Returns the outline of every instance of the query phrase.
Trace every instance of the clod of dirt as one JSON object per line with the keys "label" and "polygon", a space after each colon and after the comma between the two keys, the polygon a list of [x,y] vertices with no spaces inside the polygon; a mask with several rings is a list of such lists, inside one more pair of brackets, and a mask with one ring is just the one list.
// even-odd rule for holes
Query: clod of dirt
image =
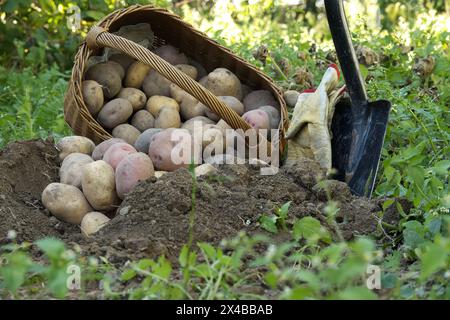
{"label": "clod of dirt", "polygon": [[380,58],[378,54],[370,48],[364,46],[358,45],[357,45],[355,49],[357,58],[359,62],[360,63],[365,65],[366,66],[371,66],[378,63],[380,60]]}
{"label": "clod of dirt", "polygon": [[433,56],[427,56],[427,57],[419,59],[418,58],[416,62],[413,69],[415,73],[419,75],[421,78],[425,78],[429,76],[433,71],[435,66],[435,60]]}

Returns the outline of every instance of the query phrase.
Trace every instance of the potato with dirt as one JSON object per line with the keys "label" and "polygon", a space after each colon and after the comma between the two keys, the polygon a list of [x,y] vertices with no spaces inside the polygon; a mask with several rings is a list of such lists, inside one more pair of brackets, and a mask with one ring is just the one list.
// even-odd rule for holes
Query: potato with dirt
{"label": "potato with dirt", "polygon": [[114,61],[107,61],[106,63],[110,65],[119,75],[122,81],[124,79],[125,75],[125,70],[118,62]]}
{"label": "potato with dirt", "polygon": [[208,157],[212,155],[225,153],[226,146],[225,131],[215,125],[205,124],[201,126],[197,125],[191,133],[193,137],[195,142],[201,145],[204,157]]}
{"label": "potato with dirt", "polygon": [[276,129],[280,126],[279,125],[281,119],[280,116],[280,112],[275,108],[272,106],[262,106],[257,109],[257,110],[261,110],[267,113],[268,117],[269,117],[270,127],[272,129]]}
{"label": "potato with dirt", "polygon": [[170,128],[178,128],[182,125],[181,124],[180,114],[173,108],[167,107],[163,107],[159,112],[154,122],[155,128],[167,129]]}
{"label": "potato with dirt", "polygon": [[115,127],[112,131],[112,133],[113,137],[123,139],[123,140],[131,145],[135,145],[134,144],[141,132],[136,128],[133,126],[129,124],[122,124]]}
{"label": "potato with dirt", "polygon": [[183,64],[187,64],[188,60],[186,56],[182,53],[180,53],[179,49],[171,45],[164,45],[154,50],[154,52],[163,59],[172,64],[172,65]]}
{"label": "potato with dirt", "polygon": [[[233,110],[240,116],[242,116],[244,112],[244,105],[236,98],[232,96],[218,96],[217,98],[221,101],[227,106]],[[201,103],[200,103],[204,108],[206,116],[212,120],[216,122],[220,120],[220,118],[217,114]]]}
{"label": "potato with dirt", "polygon": [[209,73],[204,83],[205,88],[211,91],[214,95],[219,96],[232,96],[240,100],[242,99],[242,88],[240,80],[229,70],[225,68],[216,68],[213,72]]}
{"label": "potato with dirt", "polygon": [[46,208],[57,218],[62,221],[74,224],[80,224],[83,218],[88,212],[92,211],[92,208],[81,191],[77,187],[60,183],[51,183],[43,190],[42,197],[42,202],[45,208]]}
{"label": "potato with dirt", "polygon": [[119,198],[124,199],[125,195],[129,193],[135,186],[139,181],[143,181],[150,178],[154,176],[154,169],[153,164],[151,160],[147,154],[140,152],[136,153],[130,154],[123,159],[116,168],[115,175],[116,188]]}
{"label": "potato with dirt", "polygon": [[89,203],[95,210],[106,211],[113,210],[119,203],[116,190],[114,171],[113,167],[103,160],[98,160],[84,166],[82,172],[82,191]]}
{"label": "potato with dirt", "polygon": [[126,123],[128,119],[133,113],[133,108],[131,104],[128,100],[122,98],[118,98],[112,100],[105,104],[99,113],[97,119],[102,126],[107,129],[112,129],[121,124]]}
{"label": "potato with dirt", "polygon": [[194,141],[188,130],[182,129],[175,129],[171,128],[162,131],[154,135],[150,143],[149,151],[149,155],[153,163],[155,169],[161,171],[174,171],[183,167],[188,167],[191,162],[199,163],[201,159],[201,148],[194,148]]}
{"label": "potato with dirt", "polygon": [[118,69],[111,64],[107,63],[100,63],[93,66],[88,69],[85,75],[85,80],[93,80],[102,86],[104,98],[110,99],[117,95],[120,90],[122,86],[122,82],[120,74],[117,70]]}
{"label": "potato with dirt", "polygon": [[82,82],[82,92],[83,100],[87,107],[90,113],[95,117],[101,109],[104,103],[104,99],[102,86],[93,80],[86,80]]}
{"label": "potato with dirt", "polygon": [[140,132],[144,132],[146,130],[154,127],[155,120],[152,114],[146,110],[140,110],[134,114],[131,120],[131,125],[138,129]]}
{"label": "potato with dirt", "polygon": [[168,107],[173,108],[178,112],[180,111],[180,107],[178,103],[178,102],[171,98],[164,96],[156,95],[149,98],[146,104],[146,110],[151,113],[152,116],[156,118],[158,114],[163,107]]}
{"label": "potato with dirt", "polygon": [[129,67],[126,73],[125,80],[124,78],[124,83],[126,87],[139,88],[141,88],[143,84],[144,80],[151,69],[151,67],[139,61],[134,61]]}
{"label": "potato with dirt", "polygon": [[96,212],[94,211],[92,212],[88,212],[83,218],[81,222],[80,228],[84,236],[89,237],[98,231],[107,224],[110,220],[107,216],[100,212]]}
{"label": "potato with dirt", "polygon": [[72,185],[79,188],[81,187],[81,174],[83,166],[94,161],[89,155],[80,153],[72,153],[65,158],[62,163],[59,172],[60,182],[64,184]]}
{"label": "potato with dirt", "polygon": [[97,145],[92,153],[92,159],[96,161],[97,160],[102,160],[105,152],[109,149],[108,148],[117,143],[124,143],[126,142],[122,139],[118,138],[111,138],[109,139],[104,141]]}
{"label": "potato with dirt", "polygon": [[156,128],[150,128],[141,133],[134,145],[137,151],[143,152],[147,154],[149,150],[150,143],[153,136],[155,134],[162,131],[164,129]]}
{"label": "potato with dirt", "polygon": [[91,155],[96,145],[88,138],[81,136],[68,136],[61,139],[56,145],[57,150],[59,151],[59,158],[62,162],[69,154],[74,153],[81,153]]}
{"label": "potato with dirt", "polygon": [[252,110],[259,108],[259,107],[268,105],[277,108],[279,108],[279,104],[275,99],[273,95],[270,91],[266,90],[255,90],[248,94],[248,95],[244,97],[243,102],[245,109],[246,112]]}
{"label": "potato with dirt", "polygon": [[193,79],[197,79],[198,73],[197,68],[191,65],[185,64],[179,64],[175,66],[178,69]]}
{"label": "potato with dirt", "polygon": [[171,82],[155,70],[150,70],[149,72],[143,81],[142,88],[145,93],[147,97],[158,96],[170,96],[170,88]]}
{"label": "potato with dirt", "polygon": [[125,71],[126,72],[128,68],[135,60],[131,57],[127,55],[118,53],[116,54],[114,54],[109,57],[109,61],[113,61],[119,63]]}
{"label": "potato with dirt", "polygon": [[189,130],[192,133],[193,130],[195,125],[201,126],[205,124],[216,124],[215,121],[211,120],[210,118],[203,116],[196,116],[198,117],[194,117],[186,121],[182,124],[181,128]]}
{"label": "potato with dirt", "polygon": [[134,113],[135,112],[144,108],[147,101],[147,98],[145,94],[141,90],[134,88],[122,88],[119,93],[118,92],[117,98],[122,98],[128,100],[131,104],[133,108]]}
{"label": "potato with dirt", "polygon": [[127,143],[117,143],[108,148],[103,157],[103,160],[109,164],[115,170],[117,166],[123,158],[125,158],[128,154],[135,153],[138,151],[131,145]]}

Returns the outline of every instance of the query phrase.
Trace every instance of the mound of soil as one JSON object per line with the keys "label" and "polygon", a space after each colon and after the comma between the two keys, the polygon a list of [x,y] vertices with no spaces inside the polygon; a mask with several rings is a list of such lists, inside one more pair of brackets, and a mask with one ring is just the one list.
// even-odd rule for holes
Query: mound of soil
{"label": "mound of soil", "polygon": [[[172,260],[176,260],[179,250],[188,240],[189,218],[192,207],[192,177],[186,169],[166,174],[158,180],[154,178],[142,182],[125,198],[113,219],[91,239],[83,238],[78,227],[57,220],[43,207],[40,198],[42,191],[49,183],[58,181],[58,156],[52,141],[35,140],[13,143],[7,146],[0,154],[0,243],[9,241],[7,237],[8,231],[15,230],[18,241],[33,241],[46,236],[58,237],[70,243],[77,243],[89,254],[107,256],[113,263],[144,257],[154,257],[164,254]],[[337,220],[345,240],[357,235],[375,233],[380,222],[377,214],[381,209],[382,200],[371,200],[352,196],[346,184],[328,179],[317,186],[316,182],[323,179],[323,172],[316,163],[308,159],[303,159],[281,168],[277,175],[260,175],[258,166],[222,165],[215,174],[201,177],[196,181],[194,242],[202,241],[217,244],[224,238],[232,237],[242,230],[248,233],[263,232],[258,222],[261,215],[274,213],[276,208],[291,200],[289,220],[306,216],[314,216],[326,224],[323,212],[328,200],[332,199],[340,203]],[[390,224],[398,220],[397,210],[390,210],[383,218]]]}

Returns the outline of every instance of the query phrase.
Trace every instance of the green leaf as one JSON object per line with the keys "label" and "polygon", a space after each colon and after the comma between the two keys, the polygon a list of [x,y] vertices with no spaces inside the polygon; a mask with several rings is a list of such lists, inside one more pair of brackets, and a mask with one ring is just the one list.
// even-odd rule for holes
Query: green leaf
{"label": "green leaf", "polygon": [[65,251],[65,247],[64,243],[60,240],[52,238],[45,238],[40,240],[36,241],[36,245],[52,260],[54,261],[58,260]]}
{"label": "green leaf", "polygon": [[345,289],[337,295],[339,299],[348,300],[377,300],[378,298],[376,294],[372,291],[366,288],[360,287],[350,287]]}
{"label": "green leaf", "polygon": [[291,201],[289,201],[282,205],[280,209],[279,207],[278,213],[279,217],[283,219],[286,219],[288,215],[289,208],[291,203]]}
{"label": "green leaf", "polygon": [[207,243],[202,242],[197,244],[207,258],[211,260],[215,260],[217,255],[216,256],[216,251],[214,247],[211,245]]}
{"label": "green leaf", "polygon": [[448,252],[442,247],[434,243],[429,245],[425,253],[419,257],[421,261],[421,273],[420,277],[422,281],[427,278],[435,272],[442,268],[444,268],[446,264],[446,260],[448,259]]}
{"label": "green leaf", "polygon": [[126,269],[123,273],[122,271],[121,280],[124,281],[128,281],[132,279],[137,275],[135,270],[131,269]]}
{"label": "green leaf", "polygon": [[8,256],[8,264],[5,266],[0,268],[0,274],[2,279],[4,283],[5,288],[15,293],[19,287],[25,282],[26,274],[29,269],[32,265],[32,262],[30,258],[26,253],[18,251],[13,253]]}
{"label": "green leaf", "polygon": [[273,215],[272,216],[262,215],[264,216],[261,216],[259,223],[260,222],[262,228],[272,233],[277,233],[278,231],[276,224],[277,218],[277,217]]}
{"label": "green leaf", "polygon": [[302,237],[308,240],[309,239],[320,239],[321,227],[320,221],[312,217],[304,217],[296,222],[293,229],[293,234],[295,239],[298,240],[302,238]]}

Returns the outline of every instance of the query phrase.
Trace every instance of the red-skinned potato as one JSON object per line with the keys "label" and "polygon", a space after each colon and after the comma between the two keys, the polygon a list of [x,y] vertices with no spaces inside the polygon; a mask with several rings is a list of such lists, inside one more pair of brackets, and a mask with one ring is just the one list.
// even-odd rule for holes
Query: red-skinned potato
{"label": "red-skinned potato", "polygon": [[131,104],[128,100],[122,98],[118,98],[110,101],[103,106],[98,115],[97,120],[103,127],[108,129],[112,129],[120,124],[125,123],[130,116],[131,116],[133,112],[133,108]]}
{"label": "red-skinned potato", "polygon": [[59,151],[59,157],[61,161],[65,159],[69,154],[74,153],[81,153],[91,155],[96,145],[89,139],[85,137],[81,136],[68,136],[63,138],[57,143],[56,147]]}
{"label": "red-skinned potato", "polygon": [[154,135],[152,138],[149,149],[149,155],[156,170],[169,171],[174,171],[183,167],[188,167],[192,160],[197,164],[201,159],[201,146],[195,148],[193,139],[188,130],[182,129],[167,129]]}
{"label": "red-skinned potato", "polygon": [[97,145],[92,153],[92,156],[93,160],[102,160],[105,152],[109,149],[108,148],[117,143],[124,143],[126,142],[122,139],[118,138],[111,138],[109,139],[104,141]]}
{"label": "red-skinned potato", "polygon": [[100,160],[84,165],[82,172],[82,187],[83,193],[91,206],[96,210],[105,211],[113,210],[117,205],[119,203],[116,191],[114,169],[106,162],[102,160]]}
{"label": "red-skinned potato", "polygon": [[139,181],[143,181],[150,178],[150,177],[154,176],[154,171],[153,164],[151,160],[147,154],[140,152],[136,153],[130,154],[123,159],[116,168],[115,175],[116,188],[119,198],[124,199],[125,195],[129,193]]}
{"label": "red-skinned potato", "polygon": [[72,185],[79,188],[81,187],[81,170],[84,165],[90,163],[94,161],[89,155],[80,153],[72,153],[65,158],[62,163],[59,172],[60,182],[64,184]]}
{"label": "red-skinned potato", "polygon": [[104,103],[104,99],[102,86],[93,80],[86,80],[82,82],[82,93],[83,99],[90,113],[95,117],[101,109]]}
{"label": "red-skinned potato", "polygon": [[145,94],[141,90],[134,88],[122,88],[119,93],[118,92],[117,98],[123,98],[129,101],[133,107],[133,111],[135,112],[144,108],[147,101],[147,98]]}
{"label": "red-skinned potato", "polygon": [[141,132],[136,128],[133,126],[129,124],[121,124],[113,129],[112,134],[114,137],[123,139],[123,140],[133,146],[135,142],[139,136]]}
{"label": "red-skinned potato", "polygon": [[129,67],[126,73],[125,80],[124,78],[124,83],[126,87],[141,88],[143,84],[144,80],[151,69],[151,67],[139,61],[134,61]]}
{"label": "red-skinned potato", "polygon": [[280,112],[275,108],[271,106],[263,106],[258,108],[258,110],[262,110],[262,111],[266,112],[269,118],[270,126],[271,129],[275,129],[278,128],[280,120]]}
{"label": "red-skinned potato", "polygon": [[155,120],[152,114],[146,110],[140,110],[133,115],[131,122],[131,124],[141,132],[143,132],[148,129],[153,128]]}
{"label": "red-skinned potato", "polygon": [[247,112],[242,116],[242,117],[251,127],[258,130],[261,129],[270,129],[270,121],[268,116],[267,113],[262,110],[252,110]]}
{"label": "red-skinned potato", "polygon": [[88,212],[92,211],[92,208],[81,191],[77,187],[60,183],[50,183],[44,190],[42,194],[42,203],[52,214],[60,220],[74,224],[80,224],[83,218]]}
{"label": "red-skinned potato", "polygon": [[109,164],[115,170],[120,161],[124,158],[129,154],[137,152],[135,148],[132,146],[126,143],[117,143],[113,145],[104,153],[103,160]]}

